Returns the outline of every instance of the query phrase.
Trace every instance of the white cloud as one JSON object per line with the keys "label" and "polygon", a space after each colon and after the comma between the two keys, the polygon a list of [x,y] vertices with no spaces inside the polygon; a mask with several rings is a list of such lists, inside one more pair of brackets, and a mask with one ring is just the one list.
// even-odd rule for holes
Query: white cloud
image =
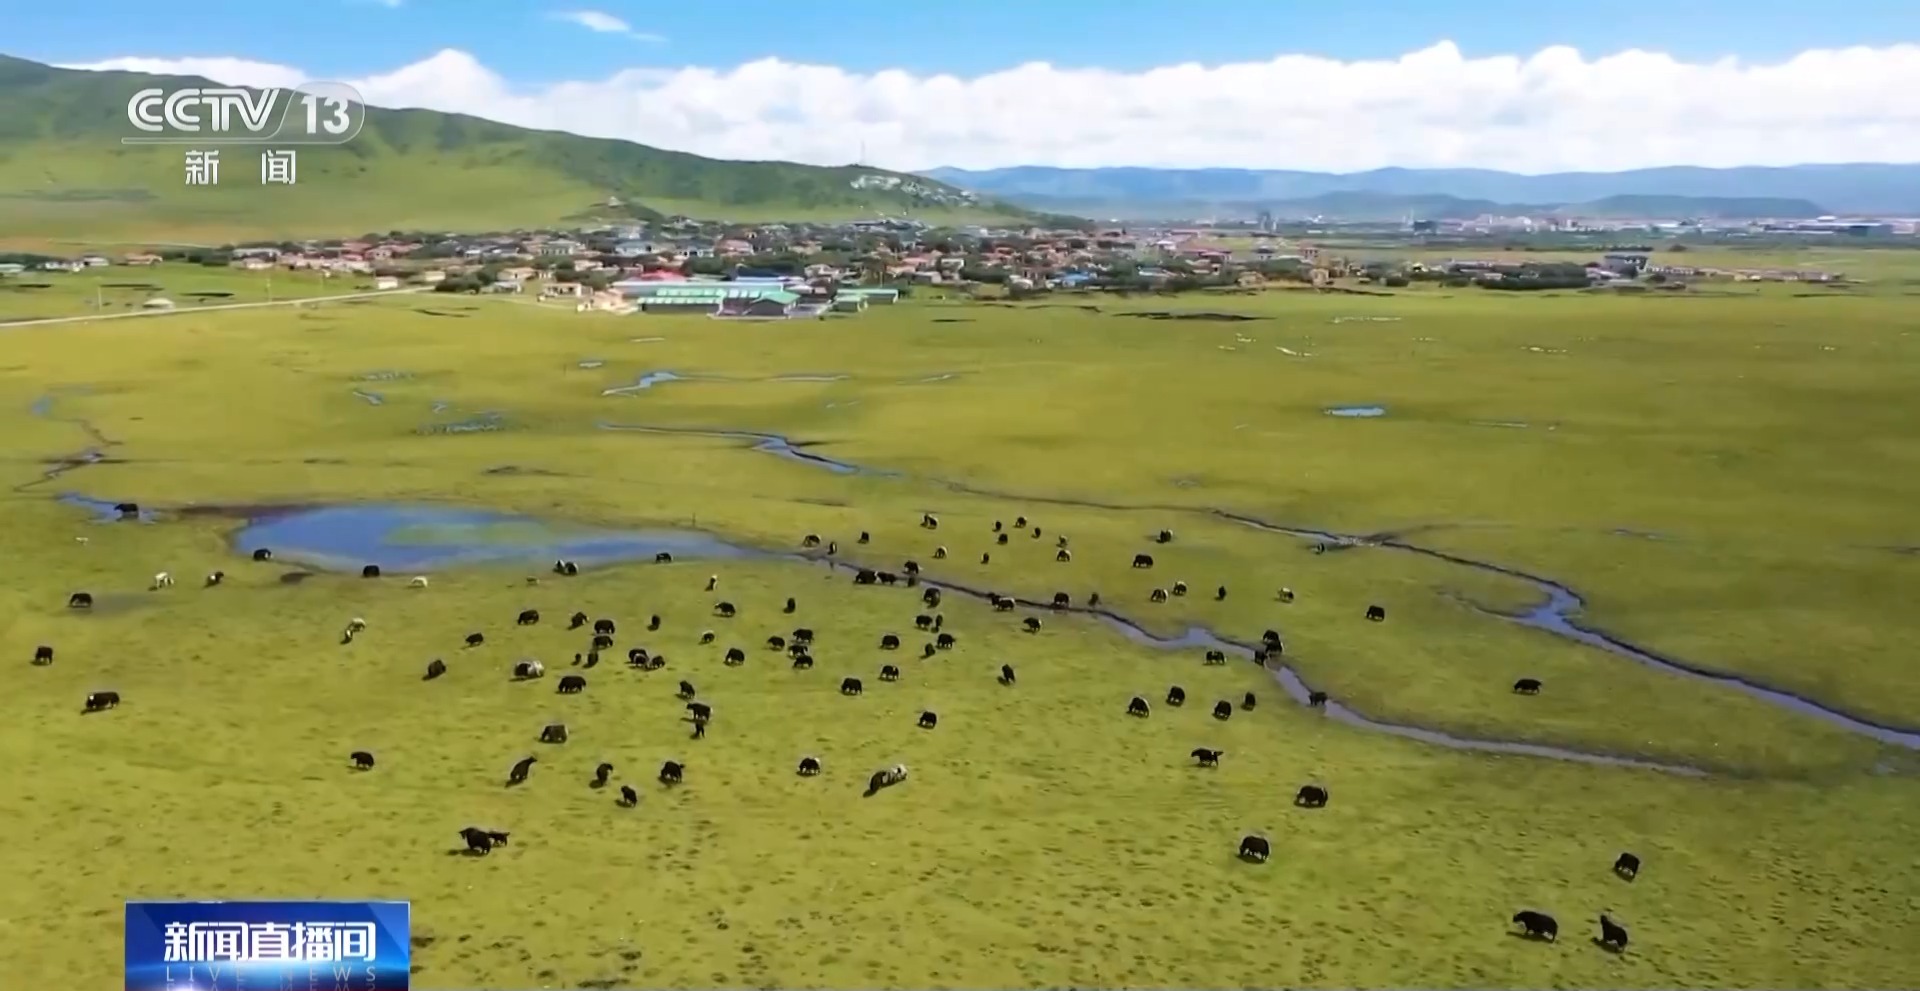
{"label": "white cloud", "polygon": [[[1169,66],[1131,73],[1030,64],[971,78],[890,70],[867,74],[768,59],[729,68],[628,69],[605,78],[516,87],[466,53],[449,49],[386,74],[352,81],[372,105],[462,112],[524,126],[619,138],[718,157],[846,164],[864,150],[869,164],[905,170],[947,165],[979,168],[1021,164],[1076,166],[1250,167],[1351,171],[1384,166],[1497,168],[1514,171],[1611,170],[1673,164],[1716,166],[1920,160],[1920,45],[1807,51],[1781,63],[1681,62],[1665,54],[1633,51],[1590,59],[1567,47],[1548,48],[1527,57],[1466,58],[1449,42],[1386,61],[1341,61],[1295,54],[1256,63]],[[285,85],[306,75],[298,69],[234,58],[169,59],[141,58],[75,67],[191,73],[238,84]]]}
{"label": "white cloud", "polygon": [[619,34],[634,40],[655,43],[664,42],[664,38],[660,35],[635,31],[627,21],[610,14],[592,10],[574,10],[554,13],[553,18],[580,26],[597,33]]}

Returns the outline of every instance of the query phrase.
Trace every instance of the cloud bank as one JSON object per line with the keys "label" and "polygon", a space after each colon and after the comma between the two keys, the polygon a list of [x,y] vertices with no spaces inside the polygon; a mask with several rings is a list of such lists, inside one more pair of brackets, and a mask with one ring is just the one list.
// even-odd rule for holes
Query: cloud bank
{"label": "cloud bank", "polygon": [[[1132,73],[1031,64],[971,78],[888,70],[869,74],[768,59],[729,68],[635,68],[603,78],[530,87],[514,85],[465,52],[450,49],[384,74],[351,81],[372,105],[460,112],[523,126],[622,139],[721,158],[785,160],[830,165],[856,161],[900,170],[1021,165],[1275,168],[1343,172],[1382,167],[1481,167],[1519,172],[1608,171],[1663,165],[1785,165],[1812,162],[1920,161],[1920,45],[1809,50],[1781,63],[1685,63],[1658,52],[1630,51],[1590,59],[1568,47],[1550,47],[1529,56],[1464,57],[1454,44],[1443,42],[1392,60],[1350,62],[1293,54],[1255,63],[1168,66]],[[284,86],[310,77],[302,68],[228,58],[124,58],[67,67],[195,74],[237,85]]]}

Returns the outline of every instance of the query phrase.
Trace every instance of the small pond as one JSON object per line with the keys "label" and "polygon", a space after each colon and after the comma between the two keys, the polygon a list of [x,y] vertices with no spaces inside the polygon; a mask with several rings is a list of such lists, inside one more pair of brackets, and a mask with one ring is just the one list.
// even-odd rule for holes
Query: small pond
{"label": "small pond", "polygon": [[1332,416],[1347,418],[1367,418],[1384,416],[1387,411],[1385,407],[1379,406],[1341,406],[1326,409],[1325,413]]}
{"label": "small pond", "polygon": [[381,504],[375,503],[290,510],[256,518],[234,536],[234,548],[243,555],[261,547],[270,548],[277,559],[325,570],[355,573],[368,563],[393,572],[416,572],[496,562],[548,563],[563,558],[585,565],[652,559],[661,551],[688,558],[745,557],[759,553],[699,532],[672,530],[620,530],[556,523],[516,514],[422,504]]}

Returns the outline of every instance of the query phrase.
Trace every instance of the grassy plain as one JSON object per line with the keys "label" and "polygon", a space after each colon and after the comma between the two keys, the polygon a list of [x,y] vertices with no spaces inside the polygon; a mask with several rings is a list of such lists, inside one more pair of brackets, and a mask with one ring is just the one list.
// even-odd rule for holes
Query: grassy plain
{"label": "grassy plain", "polygon": [[317,297],[374,290],[374,281],[371,276],[322,278],[319,273],[281,270],[273,272],[270,279],[262,273],[181,263],[164,263],[151,266],[115,265],[73,272],[28,272],[0,279],[0,324],[16,320],[136,311],[148,300],[164,297],[179,308]]}
{"label": "grassy plain", "polygon": [[[1920,460],[1913,338],[1899,297],[1651,299],[1426,292],[1385,298],[1288,293],[1048,307],[913,304],[823,323],[725,325],[694,318],[582,316],[510,300],[419,298],[8,331],[0,389],[9,495],[0,690],[10,707],[0,757],[27,774],[0,802],[14,839],[0,851],[0,968],[36,983],[109,981],[124,897],[410,897],[421,986],[1550,986],[1893,986],[1918,970],[1915,758],[1811,718],[1478,615],[1460,600],[1519,605],[1527,586],[1384,548],[1328,553],[1206,515],[1211,505],[1282,523],[1378,533],[1559,577],[1590,596],[1587,620],[1673,654],[1894,722],[1920,722],[1903,588],[1917,566],[1913,483]],[[1093,591],[1155,630],[1201,623],[1248,640],[1277,625],[1302,676],[1368,714],[1447,730],[1702,766],[1709,778],[1442,750],[1342,725],[1292,707],[1259,669],[1135,645],[1085,618],[1046,615],[1041,634],[955,596],[944,608],[961,648],[931,663],[875,649],[881,631],[911,635],[912,592],[853,588],[816,565],[774,561],[622,566],[526,587],[517,568],[436,574],[429,590],[322,575],[292,585],[232,554],[221,517],[101,525],[47,497],[65,490],[162,506],[366,499],[445,500],[587,523],[695,527],[773,549],[816,531],[883,566],[915,556],[934,574],[1032,597]],[[670,655],[655,675],[598,668],[578,698],[504,678],[518,656],[561,660],[584,645],[552,625],[515,630],[514,612],[614,616],[622,637]],[[712,437],[595,430],[599,422],[776,431],[897,476],[829,473]],[[757,644],[803,621],[820,631],[819,669],[797,674]],[[1569,938],[1552,948],[1504,936],[1505,918],[1524,906],[1556,912]],[[671,692],[691,678],[719,714],[707,740],[689,741]],[[515,845],[481,862],[445,854],[465,824],[512,830]],[[1633,949],[1614,957],[1585,943],[1602,908],[1634,927]],[[636,811],[585,785],[601,758],[646,795]],[[1195,701],[1139,722],[1119,715],[1131,694],[1158,699],[1174,682]],[[102,444],[110,460],[42,482],[43,459]],[[907,786],[862,800],[865,774],[899,760],[915,769]],[[1147,309],[1238,310],[1241,323],[1130,319]],[[421,431],[487,409],[506,429],[451,437]],[[1253,868],[1230,857],[1242,833],[1273,836],[1274,862]],[[989,523],[1025,513],[1047,533],[994,547]],[[111,715],[76,716],[84,692],[112,686],[128,701]],[[720,377],[601,395],[660,369]],[[666,793],[650,777],[668,756],[689,760],[688,785]],[[1305,781],[1328,784],[1333,805],[1309,814],[1288,804]],[[1217,724],[1204,708],[1251,689],[1262,705]],[[1321,410],[1349,402],[1386,405],[1384,418],[1341,421]],[[1628,848],[1649,864],[1633,886],[1605,871]],[[528,787],[500,788],[508,763],[541,752]],[[742,616],[708,619],[710,571]],[[1200,594],[1150,606],[1147,590],[1180,578]],[[103,597],[93,617],[60,608],[79,587]],[[532,742],[553,718],[575,731],[564,748]],[[346,770],[345,752],[366,748],[382,761],[370,775]],[[1201,745],[1229,751],[1218,770],[1187,766]],[[803,752],[827,761],[820,780],[791,775]],[[372,625],[351,647],[334,642],[353,614]],[[867,678],[863,699],[833,692],[841,674]],[[187,587],[215,566],[233,576],[215,591]],[[1524,674],[1547,683],[1535,699],[1506,692]],[[143,591],[161,567],[182,577],[179,589]],[[1052,561],[1053,534],[1070,534],[1076,560]],[[50,668],[25,663],[37,643],[59,648]],[[434,655],[453,668],[440,682],[417,680]],[[898,685],[873,678],[886,659],[907,669]],[[1017,689],[993,684],[1000,662],[1020,669]],[[719,665],[727,645],[749,649],[747,666]],[[922,510],[942,515],[937,536],[913,526]]]}

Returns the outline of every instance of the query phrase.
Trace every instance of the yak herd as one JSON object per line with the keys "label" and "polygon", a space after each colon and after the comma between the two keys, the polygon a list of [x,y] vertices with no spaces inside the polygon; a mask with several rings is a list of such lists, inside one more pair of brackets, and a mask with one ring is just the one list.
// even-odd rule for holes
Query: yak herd
{"label": "yak herd", "polygon": [[[613,648],[617,622],[576,612],[570,615],[567,630],[592,629],[590,650],[574,655],[574,665],[588,671],[599,663],[601,651]],[[811,669],[814,631],[800,626],[787,635],[771,635],[764,641],[769,649],[786,652],[795,671]],[[676,693],[693,728],[692,739],[703,738],[715,712],[690,681],[680,679]],[[853,568],[855,585],[920,586],[921,566],[908,559],[898,572]],[[938,611],[915,616],[914,629],[935,635],[922,649],[923,659],[956,648],[959,639],[943,629],[946,617]],[[1548,942],[1558,940],[1558,922],[1546,913],[1524,909],[1510,918],[1518,936]],[[508,844],[509,833],[468,826],[459,831],[467,854],[479,856]],[[1603,912],[1595,944],[1617,953],[1628,946],[1628,930]],[[869,797],[907,781],[909,772],[904,764],[875,770],[862,794]],[[1248,863],[1265,863],[1272,854],[1272,843],[1261,834],[1243,836],[1237,854]],[[1303,809],[1325,809],[1331,796],[1325,785],[1309,784],[1298,788],[1294,804]],[[626,653],[629,668],[650,672],[666,666],[666,656],[635,646]],[[95,713],[116,708],[122,702],[118,691],[102,690],[87,694],[82,712]],[[1279,632],[1267,629],[1252,659],[1262,664],[1284,652]],[[688,766],[682,761],[666,760],[654,776],[662,786],[681,786]],[[514,681],[543,679],[546,666],[538,660],[522,659],[509,669]],[[1620,853],[1611,870],[1620,880],[1636,880],[1642,864],[1634,853]],[[539,758],[530,754],[512,764],[505,782],[510,788],[526,782]],[[572,672],[557,679],[556,693],[571,696],[587,690],[587,676]],[[546,745],[565,745],[570,735],[564,722],[545,725],[537,738]],[[1200,746],[1189,753],[1198,767],[1217,767],[1226,751]],[[1178,581],[1148,593],[1151,603],[1188,595],[1187,583]],[[377,766],[374,753],[357,749],[347,756],[353,769],[367,773]],[[795,773],[808,779],[823,774],[823,764],[817,756],[801,756]],[[602,790],[610,783],[615,765],[601,761],[595,768],[589,787]],[[1148,699],[1136,695],[1128,701],[1125,714],[1144,719],[1152,714]],[[928,610],[938,610],[943,594],[940,586],[928,582],[920,601]],[[620,784],[618,804],[631,809],[641,802],[640,794],[632,785]],[[865,689],[861,678],[844,676],[838,690],[844,696],[860,696]],[[423,680],[434,681],[448,674],[447,662],[437,657],[428,663]],[[1541,691],[1541,681],[1523,677],[1513,685],[1514,694],[1531,695]],[[92,594],[73,592],[67,602],[70,609],[87,610],[95,606]],[[1014,598],[985,593],[994,611],[1012,611],[1019,603]],[[54,663],[55,647],[40,644],[32,655],[35,666]],[[347,623],[341,641],[349,644],[368,624],[357,616]],[[577,563],[562,559],[554,562],[551,573],[565,577],[579,574]],[[1011,688],[1018,682],[1012,665],[1000,664],[996,683]],[[740,613],[732,602],[716,601],[711,614],[730,620]],[[922,730],[936,729],[940,718],[934,711],[921,711],[915,724]],[[879,649],[893,652],[903,647],[899,635],[887,632],[879,638]],[[1027,531],[1037,541],[1044,531],[1021,516],[1013,522],[1013,531]],[[525,609],[514,618],[517,627],[541,623],[539,610]],[[1176,684],[1165,695],[1166,705],[1183,707],[1187,692]],[[1055,562],[1073,561],[1066,536],[1057,536]],[[1235,706],[1221,699],[1210,714],[1222,722],[1233,716]],[[733,667],[746,662],[746,653],[738,647],[728,649],[722,662]],[[900,667],[885,663],[878,674],[883,683],[900,680]],[[155,575],[149,589],[156,592],[175,584],[167,571]],[[1139,552],[1131,561],[1134,569],[1153,569],[1153,555]],[[1365,620],[1383,623],[1386,609],[1378,604],[1366,607]],[[1044,625],[1039,617],[1026,617],[1020,627],[1027,633],[1038,633]],[[1007,544],[1009,530],[998,520],[992,525],[996,544]],[[1055,610],[1072,608],[1069,594],[1060,591],[1050,601]],[[464,640],[467,649],[483,646],[486,635],[473,631]],[[250,552],[254,562],[272,562],[272,550],[263,547]],[[1207,650],[1204,664],[1225,664],[1225,651]],[[1306,700],[1309,707],[1325,707],[1326,693],[1313,691]],[[1172,531],[1163,529],[1152,538],[1157,545],[1173,543]],[[1275,600],[1283,604],[1295,601],[1293,589],[1280,588]],[[803,548],[821,548],[821,537],[810,533],[802,539]],[[206,588],[220,585],[226,574],[217,570],[206,577]],[[924,513],[919,527],[937,531],[938,518]],[[362,578],[380,578],[380,567],[369,564],[361,569]],[[1246,692],[1239,707],[1243,711],[1255,708],[1255,693]],[[839,550],[837,542],[827,541],[824,550],[830,563]],[[1100,596],[1095,592],[1087,598],[1088,610],[1100,610]],[[786,599],[782,614],[795,614],[798,604],[792,597]],[[700,644],[713,644],[717,634],[710,629],[699,636]],[[659,632],[663,618],[653,614],[645,627]],[[931,556],[938,561],[949,558],[948,548],[939,545]],[[418,575],[408,583],[414,588],[427,588],[427,578]],[[1226,600],[1229,590],[1223,585],[1215,589],[1214,600]],[[718,590],[719,575],[707,578],[707,592]],[[868,546],[872,536],[863,530],[856,543]],[[671,563],[671,554],[660,553],[655,563]]]}

